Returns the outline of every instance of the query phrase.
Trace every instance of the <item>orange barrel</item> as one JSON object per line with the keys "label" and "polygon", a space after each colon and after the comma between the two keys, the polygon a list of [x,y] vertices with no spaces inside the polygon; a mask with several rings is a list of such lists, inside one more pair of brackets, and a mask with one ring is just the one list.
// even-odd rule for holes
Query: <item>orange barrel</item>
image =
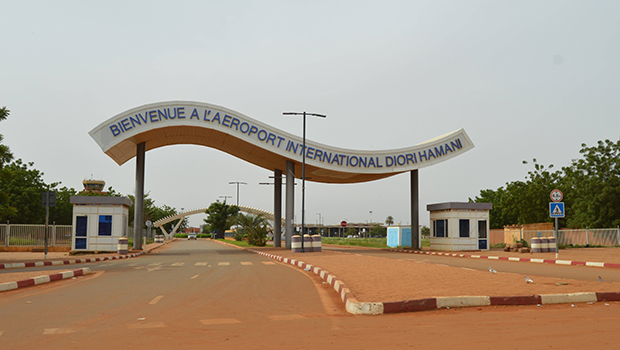
{"label": "orange barrel", "polygon": [[301,239],[302,239],[300,235],[293,235],[291,239],[291,246],[292,252],[298,253],[301,252]]}
{"label": "orange barrel", "polygon": [[547,237],[542,237],[541,240],[541,252],[549,252],[549,241]]}
{"label": "orange barrel", "polygon": [[118,254],[119,254],[123,255],[128,254],[128,239],[125,237],[121,237],[118,239],[117,250]]}
{"label": "orange barrel", "polygon": [[541,238],[533,237],[531,240],[531,252],[534,253],[542,253]]}
{"label": "orange barrel", "polygon": [[321,235],[313,235],[312,238],[312,252],[321,252],[322,250],[322,248]]}
{"label": "orange barrel", "polygon": [[548,237],[548,246],[549,252],[554,252],[558,251],[555,249],[557,248],[556,243],[556,238],[554,237]]}

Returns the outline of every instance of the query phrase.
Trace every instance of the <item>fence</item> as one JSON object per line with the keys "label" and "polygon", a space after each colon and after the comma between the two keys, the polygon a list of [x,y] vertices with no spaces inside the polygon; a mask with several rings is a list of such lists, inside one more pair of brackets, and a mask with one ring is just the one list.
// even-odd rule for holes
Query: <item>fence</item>
{"label": "fence", "polygon": [[[611,229],[577,229],[571,230],[567,229],[558,231],[558,235],[557,239],[558,245],[576,245],[583,246],[587,245],[592,246],[616,246],[620,245],[620,228],[613,228]],[[524,230],[519,233],[520,237],[513,237],[516,239],[523,239],[530,243],[532,238],[541,237],[553,237],[553,230]]]}
{"label": "fence", "polygon": [[[45,243],[45,225],[8,224],[4,224],[0,226],[0,246],[30,246],[43,247]],[[71,247],[72,225],[49,225],[48,246],[53,247]]]}

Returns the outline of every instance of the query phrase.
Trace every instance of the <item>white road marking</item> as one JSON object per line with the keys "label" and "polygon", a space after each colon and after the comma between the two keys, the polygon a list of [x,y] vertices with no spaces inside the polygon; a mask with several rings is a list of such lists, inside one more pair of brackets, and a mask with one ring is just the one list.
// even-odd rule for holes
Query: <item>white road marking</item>
{"label": "white road marking", "polygon": [[297,320],[304,319],[305,317],[301,315],[297,315],[296,314],[292,315],[279,315],[267,316],[267,318],[268,318],[275,321],[284,321]]}
{"label": "white road marking", "polygon": [[139,323],[127,324],[127,327],[130,329],[151,328],[159,328],[168,327],[162,322],[143,322]]}
{"label": "white road marking", "polygon": [[155,304],[165,296],[161,295],[156,297],[148,303],[150,304],[148,305],[153,305]]}
{"label": "white road marking", "polygon": [[70,328],[47,328],[49,329],[44,329],[43,335],[65,334],[74,333],[76,331]]}
{"label": "white road marking", "polygon": [[152,263],[150,264],[146,265],[148,266],[159,266],[163,264],[161,263]]}
{"label": "white road marking", "polygon": [[208,264],[208,262],[196,262],[194,266],[207,266]]}
{"label": "white road marking", "polygon": [[251,262],[242,262],[239,264],[246,266],[253,265],[253,263]]}
{"label": "white road marking", "polygon": [[171,266],[178,266],[176,267],[182,266],[186,263],[183,262],[179,262],[171,264]]}
{"label": "white road marking", "polygon": [[200,276],[198,275],[193,275],[195,276],[191,277],[191,279],[194,279]]}
{"label": "white road marking", "polygon": [[269,261],[263,261],[262,263],[265,265],[275,265],[275,262]]}
{"label": "white road marking", "polygon": [[229,266],[230,264],[230,262],[221,262],[217,264],[220,266]]}
{"label": "white road marking", "polygon": [[220,319],[211,319],[201,320],[199,321],[205,325],[209,325],[226,324],[235,324],[240,323],[242,322],[238,320],[233,318],[224,318]]}

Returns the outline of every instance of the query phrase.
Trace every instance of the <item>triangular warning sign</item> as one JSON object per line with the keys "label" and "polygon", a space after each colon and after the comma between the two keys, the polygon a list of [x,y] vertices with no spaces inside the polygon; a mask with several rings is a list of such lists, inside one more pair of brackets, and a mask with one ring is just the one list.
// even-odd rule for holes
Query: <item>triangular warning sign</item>
{"label": "triangular warning sign", "polygon": [[562,216],[563,214],[561,209],[559,205],[556,205],[551,215],[556,216]]}

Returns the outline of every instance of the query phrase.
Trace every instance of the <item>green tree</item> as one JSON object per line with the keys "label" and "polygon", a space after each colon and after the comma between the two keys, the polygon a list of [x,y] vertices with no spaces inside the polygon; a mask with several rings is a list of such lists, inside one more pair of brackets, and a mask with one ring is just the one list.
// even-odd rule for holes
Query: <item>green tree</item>
{"label": "green tree", "polygon": [[389,217],[388,215],[385,221],[386,225],[390,226],[394,224],[394,220],[392,216],[390,215]]}
{"label": "green tree", "polygon": [[370,235],[373,236],[385,237],[387,234],[387,228],[377,223],[374,223],[370,230]]}
{"label": "green tree", "polygon": [[33,162],[24,164],[20,158],[0,169],[0,222],[5,222],[9,219],[11,223],[20,224],[27,224],[44,223],[45,217],[45,210],[41,204],[41,193],[56,185],[47,186],[42,179],[43,173],[38,170],[33,168]]}
{"label": "green tree", "polygon": [[563,168],[565,174],[563,190],[567,209],[567,223],[569,227],[589,228],[598,228],[615,227],[620,225],[620,180],[620,139],[616,142],[607,140],[598,142],[596,146],[589,147],[585,144],[581,145],[582,159],[573,160],[570,166]]}
{"label": "green tree", "polygon": [[268,220],[262,215],[255,215],[239,213],[233,216],[235,224],[240,226],[243,231],[245,239],[247,240],[249,244],[256,246],[265,246],[267,241],[267,234],[269,231],[271,226]]}
{"label": "green tree", "polygon": [[237,214],[240,211],[236,205],[229,205],[225,202],[227,201],[221,202],[218,200],[210,205],[205,212],[209,216],[203,220],[206,224],[210,226],[213,231],[225,232],[232,224],[233,220],[233,216]]}
{"label": "green tree", "polygon": [[[0,168],[12,161],[13,157],[13,155],[10,151],[9,147],[7,145],[3,145],[2,142],[4,138],[2,134],[0,134]],[[0,121],[2,121],[8,118],[10,112],[5,106],[1,108],[0,109]]]}

